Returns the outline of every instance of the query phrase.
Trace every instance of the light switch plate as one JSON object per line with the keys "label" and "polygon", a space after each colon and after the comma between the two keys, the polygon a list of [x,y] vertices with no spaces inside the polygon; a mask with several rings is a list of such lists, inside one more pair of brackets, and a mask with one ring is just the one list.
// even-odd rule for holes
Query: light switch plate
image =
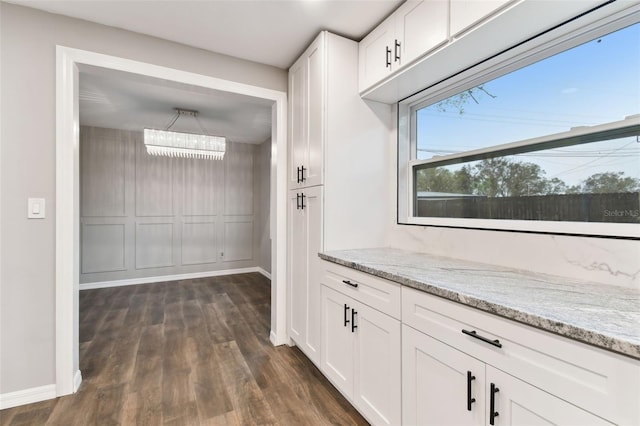
{"label": "light switch plate", "polygon": [[28,219],[42,219],[46,217],[45,212],[45,198],[28,198]]}

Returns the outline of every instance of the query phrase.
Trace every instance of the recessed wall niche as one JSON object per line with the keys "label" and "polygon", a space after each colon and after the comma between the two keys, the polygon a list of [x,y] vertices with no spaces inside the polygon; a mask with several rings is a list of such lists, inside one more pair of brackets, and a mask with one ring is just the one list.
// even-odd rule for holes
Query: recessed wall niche
{"label": "recessed wall niche", "polygon": [[142,132],[81,126],[80,132],[81,238],[80,250],[81,264],[80,283],[86,283],[172,275],[259,266],[255,247],[265,230],[256,229],[257,218],[268,214],[255,199],[256,165],[265,163],[264,159],[257,160],[255,156],[270,152],[250,144],[227,143],[227,152],[223,161],[149,156],[144,146]]}

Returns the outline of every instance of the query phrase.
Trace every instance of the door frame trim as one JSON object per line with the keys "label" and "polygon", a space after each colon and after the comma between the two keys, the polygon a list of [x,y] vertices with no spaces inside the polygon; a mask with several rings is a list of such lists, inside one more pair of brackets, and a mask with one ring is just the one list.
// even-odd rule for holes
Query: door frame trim
{"label": "door frame trim", "polygon": [[79,184],[79,69],[85,66],[94,66],[137,74],[192,85],[265,99],[273,101],[272,109],[270,231],[272,256],[271,264],[272,286],[271,300],[272,306],[270,339],[275,346],[288,342],[286,326],[286,277],[287,143],[287,93],[283,92],[132,60],[58,45],[56,49],[56,183],[55,292],[55,335],[56,395],[60,396],[76,392],[81,382],[79,363]]}

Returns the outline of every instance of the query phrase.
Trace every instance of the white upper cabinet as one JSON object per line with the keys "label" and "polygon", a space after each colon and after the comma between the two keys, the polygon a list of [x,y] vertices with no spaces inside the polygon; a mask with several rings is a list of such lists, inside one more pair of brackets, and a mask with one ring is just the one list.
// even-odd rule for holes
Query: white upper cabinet
{"label": "white upper cabinet", "polygon": [[448,35],[449,0],[409,0],[404,4],[360,42],[359,48],[360,62],[360,75],[359,88],[360,92],[382,80],[432,49],[446,42]]}
{"label": "white upper cabinet", "polygon": [[363,98],[391,104],[397,102],[502,52],[553,28],[555,37],[560,37],[570,32],[575,25],[561,26],[567,21],[579,16],[580,25],[586,26],[633,6],[635,2],[610,2],[593,13],[584,13],[603,4],[602,0],[556,1],[551,7],[549,2],[533,0],[408,0],[359,43],[359,92]]}
{"label": "white upper cabinet", "polygon": [[322,31],[289,70],[288,163],[288,184],[290,191],[322,185],[326,188],[322,204],[326,250],[384,245],[385,237],[386,209],[374,209],[363,214],[363,206],[382,205],[387,202],[388,181],[387,177],[388,147],[391,113],[390,106],[364,101],[358,92],[358,43],[340,36]]}
{"label": "white upper cabinet", "polygon": [[296,188],[300,186],[300,169],[301,165],[308,161],[308,140],[306,136],[306,88],[308,77],[308,69],[306,61],[299,60],[289,69],[289,124],[288,128],[289,150],[289,175],[290,187]]}
{"label": "white upper cabinet", "polygon": [[450,7],[450,36],[455,36],[487,17],[508,3],[513,0],[451,0]]}
{"label": "white upper cabinet", "polygon": [[324,75],[325,65],[325,38],[321,36],[317,38],[289,70],[289,138],[290,142],[289,163],[289,185],[290,189],[314,186],[322,184],[323,162],[323,118],[325,83]]}
{"label": "white upper cabinet", "polygon": [[420,1],[407,1],[395,12],[396,32],[399,54],[394,56],[394,60],[401,66],[407,65],[448,40],[449,0],[424,0]]}
{"label": "white upper cabinet", "polygon": [[393,64],[393,51],[395,32],[395,23],[393,19],[388,18],[359,43],[359,59],[360,63],[359,72],[359,82],[360,90],[373,84],[383,79],[390,74],[395,67]]}

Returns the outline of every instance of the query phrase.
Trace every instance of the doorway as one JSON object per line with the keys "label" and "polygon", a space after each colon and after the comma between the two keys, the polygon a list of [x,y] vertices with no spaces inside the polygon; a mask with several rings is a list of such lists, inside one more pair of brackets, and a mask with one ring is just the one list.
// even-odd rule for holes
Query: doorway
{"label": "doorway", "polygon": [[270,340],[274,345],[286,343],[286,289],[285,285],[286,253],[286,167],[277,167],[278,164],[286,164],[286,94],[281,92],[106,55],[57,46],[56,116],[57,125],[56,144],[56,391],[58,396],[75,392],[82,381],[79,366],[79,332],[78,327],[80,252],[80,226],[79,201],[80,197],[79,150],[79,75],[82,70],[91,67],[98,67],[108,70],[164,80],[173,83],[262,99],[271,102],[270,226],[271,246],[271,325]]}

